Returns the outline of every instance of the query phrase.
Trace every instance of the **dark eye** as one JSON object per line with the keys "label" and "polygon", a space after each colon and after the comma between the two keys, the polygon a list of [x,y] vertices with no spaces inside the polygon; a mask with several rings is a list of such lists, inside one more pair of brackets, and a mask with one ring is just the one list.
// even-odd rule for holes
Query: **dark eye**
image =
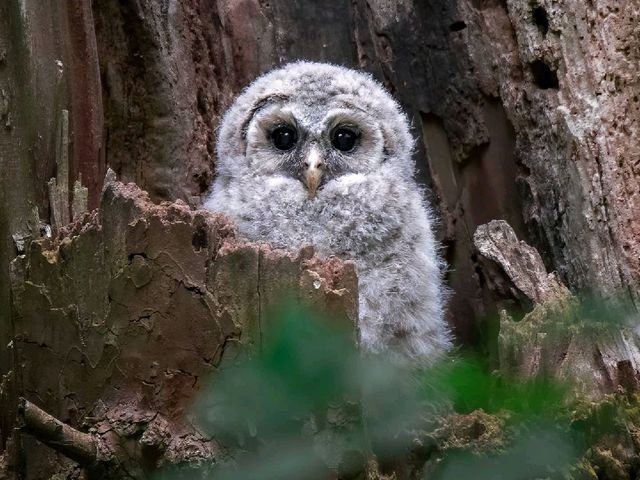
{"label": "dark eye", "polygon": [[348,152],[354,149],[356,142],[358,138],[358,133],[351,129],[343,127],[340,127],[334,132],[332,142],[333,146],[337,149],[344,152]]}
{"label": "dark eye", "polygon": [[277,128],[271,132],[271,139],[274,146],[278,149],[284,151],[290,150],[294,146],[297,141],[297,133],[295,129],[289,126],[282,126]]}

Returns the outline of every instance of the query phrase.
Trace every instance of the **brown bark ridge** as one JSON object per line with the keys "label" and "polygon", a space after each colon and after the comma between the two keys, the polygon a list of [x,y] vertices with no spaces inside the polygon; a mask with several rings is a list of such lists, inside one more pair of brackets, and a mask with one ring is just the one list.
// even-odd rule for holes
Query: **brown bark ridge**
{"label": "brown bark ridge", "polygon": [[[553,273],[548,275],[538,252],[524,242],[518,240],[512,228],[505,221],[493,221],[479,227],[474,234],[474,242],[483,258],[485,271],[495,273],[487,279],[498,295],[524,298],[532,303],[533,309],[517,322],[503,309],[500,313],[500,330],[498,340],[498,356],[500,373],[517,378],[550,378],[568,382],[580,398],[602,399],[605,395],[621,388],[629,394],[637,393],[640,367],[640,339],[636,333],[637,313],[622,309],[615,310],[615,303],[608,305],[601,299],[595,299],[602,307],[594,312],[581,307],[580,302]],[[614,308],[613,317],[599,318],[605,310]],[[629,314],[631,318],[619,318]]]}
{"label": "brown bark ridge", "polygon": [[[105,170],[102,148],[102,100],[98,67],[95,58],[95,40],[90,2],[83,0],[64,2],[11,1],[0,3],[0,380],[0,450],[3,450],[13,421],[8,413],[15,409],[15,392],[10,392],[9,372],[12,364],[12,352],[7,348],[13,335],[11,324],[9,270],[9,263],[26,245],[30,238],[40,236],[41,220],[50,223],[48,181],[56,175],[56,164],[63,153],[67,155],[68,179],[71,184],[82,175],[88,188],[87,199],[92,209],[97,206]],[[69,149],[64,153],[59,142],[63,109],[67,112],[68,138],[63,142]]]}
{"label": "brown bark ridge", "polygon": [[[11,267],[15,337],[13,343],[15,389],[26,398],[18,405],[27,435],[20,438],[28,478],[43,478],[75,468],[55,455],[57,451],[87,467],[126,472],[137,478],[159,466],[185,461],[214,460],[224,453],[215,441],[204,437],[190,421],[189,406],[207,378],[214,374],[223,356],[232,356],[260,344],[260,333],[269,327],[265,313],[288,297],[295,303],[304,303],[342,324],[355,325],[357,314],[357,280],[353,264],[315,258],[311,247],[294,254],[239,240],[228,219],[200,210],[191,210],[184,202],[153,204],[147,194],[133,184],[107,182],[99,209],[61,230],[57,238],[32,241],[27,252],[13,261]],[[40,445],[36,440],[53,447],[52,451]]]}
{"label": "brown bark ridge", "polygon": [[637,219],[639,188],[636,164],[640,154],[635,138],[640,132],[640,87],[635,72],[640,56],[637,38],[637,18],[640,8],[634,1],[613,2],[549,1],[529,2],[508,1],[506,11],[500,6],[478,9],[469,4],[462,10],[475,41],[469,43],[469,55],[473,58],[482,90],[499,96],[517,133],[516,153],[521,165],[520,185],[523,189],[524,217],[534,233],[533,237],[553,267],[571,288],[613,293],[623,291],[632,299],[636,300],[640,280]]}

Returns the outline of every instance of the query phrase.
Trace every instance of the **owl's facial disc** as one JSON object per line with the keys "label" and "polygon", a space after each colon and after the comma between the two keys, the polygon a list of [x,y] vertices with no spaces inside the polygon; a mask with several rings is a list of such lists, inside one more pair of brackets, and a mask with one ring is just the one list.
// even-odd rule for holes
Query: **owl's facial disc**
{"label": "owl's facial disc", "polygon": [[325,166],[322,160],[321,154],[317,146],[313,145],[307,155],[304,162],[305,168],[303,176],[304,176],[304,182],[309,193],[309,198],[314,198],[321,183],[324,172]]}

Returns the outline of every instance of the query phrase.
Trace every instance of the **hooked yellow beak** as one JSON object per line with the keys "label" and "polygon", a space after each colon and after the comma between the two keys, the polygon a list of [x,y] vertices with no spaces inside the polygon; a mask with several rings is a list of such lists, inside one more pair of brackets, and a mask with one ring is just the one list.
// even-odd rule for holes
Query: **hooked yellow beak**
{"label": "hooked yellow beak", "polygon": [[305,161],[304,182],[308,190],[310,199],[311,198],[315,197],[318,188],[321,182],[324,167],[320,153],[316,147],[312,147]]}

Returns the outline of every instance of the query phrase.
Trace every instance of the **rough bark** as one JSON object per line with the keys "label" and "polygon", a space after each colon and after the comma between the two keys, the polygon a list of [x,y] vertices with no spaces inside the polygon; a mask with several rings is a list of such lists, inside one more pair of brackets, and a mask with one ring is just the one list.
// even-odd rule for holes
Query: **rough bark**
{"label": "rough bark", "polygon": [[[0,451],[5,449],[21,390],[8,373],[15,366],[11,342],[16,332],[10,319],[25,307],[10,294],[9,263],[56,220],[55,206],[50,204],[48,182],[60,175],[61,118],[69,111],[68,174],[56,201],[69,210],[63,199],[75,190],[72,201],[83,198],[83,186],[72,187],[82,177],[90,210],[98,206],[106,164],[150,192],[153,201],[180,199],[197,207],[215,175],[214,138],[220,116],[235,94],[256,75],[276,65],[299,58],[334,62],[369,70],[396,95],[412,118],[418,143],[416,158],[419,177],[428,188],[442,220],[439,233],[450,267],[447,280],[453,291],[449,315],[461,344],[477,345],[485,318],[497,314],[502,305],[491,293],[496,288],[527,310],[537,301],[494,264],[481,260],[472,239],[477,227],[497,218],[508,221],[517,236],[539,252],[546,272],[552,272],[571,292],[589,291],[637,300],[640,278],[640,229],[638,225],[640,84],[637,74],[640,52],[638,21],[640,6],[635,0],[427,0],[336,0],[331,2],[270,0],[187,0],[183,1],[125,0],[118,2],[7,0],[0,4]],[[77,296],[70,304],[94,301],[96,279],[80,268],[74,284]],[[51,312],[52,318],[70,317],[74,312],[59,306]],[[51,400],[51,413],[64,412],[66,407]],[[624,376],[636,377],[634,361]],[[144,258],[130,261],[144,270]],[[68,213],[83,211],[83,200]],[[295,284],[296,269],[287,273]],[[51,395],[63,400],[56,388]]]}
{"label": "rough bark", "polygon": [[[529,245],[517,239],[513,230],[505,221],[494,221],[479,227],[474,234],[474,242],[483,258],[482,262],[485,272],[493,272],[486,277],[492,290],[500,297],[518,298],[530,302],[534,308],[516,323],[507,310],[500,310],[500,330],[498,338],[498,350],[499,370],[504,374],[517,378],[551,378],[570,383],[577,396],[589,398],[601,398],[620,387],[631,393],[637,392],[640,367],[640,339],[636,333],[637,313],[615,308],[615,303],[604,304],[595,312],[582,308],[580,302],[553,273],[547,273],[539,253]],[[612,318],[592,318],[614,308]],[[502,283],[506,276],[508,283]]]}
{"label": "rough bark", "polygon": [[520,182],[523,188],[524,214],[535,241],[545,254],[550,265],[572,288],[612,293],[624,290],[633,299],[638,293],[638,245],[637,213],[638,184],[636,166],[640,153],[633,139],[639,135],[640,106],[637,101],[640,88],[635,72],[640,56],[636,19],[640,11],[640,6],[635,1],[611,2],[602,1],[588,2],[568,1],[560,2],[508,2],[508,14],[498,7],[479,10],[467,7],[470,32],[477,40],[470,43],[470,55],[477,60],[480,83],[485,90],[499,95],[517,133],[516,153],[523,167]]}
{"label": "rough bark", "polygon": [[15,406],[16,392],[11,390],[6,376],[12,365],[12,356],[8,347],[13,336],[11,321],[9,277],[9,263],[30,238],[40,235],[41,220],[49,221],[48,182],[55,174],[59,153],[56,143],[63,109],[68,109],[72,135],[69,139],[69,174],[72,181],[82,176],[90,187],[89,197],[92,207],[96,207],[104,171],[104,161],[101,155],[102,129],[101,91],[97,64],[95,60],[95,39],[90,2],[82,0],[65,2],[4,1],[0,6],[0,272],[0,421],[0,450],[4,448],[13,421],[10,414]]}
{"label": "rough bark", "polygon": [[[41,441],[87,468],[104,472],[127,472],[138,479],[159,466],[206,459],[215,461],[224,451],[215,441],[204,438],[190,421],[189,409],[195,395],[213,374],[223,358],[258,346],[270,311],[289,295],[292,302],[310,304],[315,310],[346,325],[354,325],[357,317],[357,282],[354,266],[334,259],[320,263],[310,247],[295,254],[237,240],[233,227],[225,218],[189,208],[184,202],[155,205],[134,184],[107,183],[99,209],[63,229],[57,238],[37,240],[11,264],[15,337],[11,348],[15,359],[11,380],[26,399],[20,408],[27,432],[33,435],[20,437],[27,467],[27,478],[44,478],[56,472],[69,474],[70,466],[34,440]],[[66,424],[56,428],[50,415]]]}

